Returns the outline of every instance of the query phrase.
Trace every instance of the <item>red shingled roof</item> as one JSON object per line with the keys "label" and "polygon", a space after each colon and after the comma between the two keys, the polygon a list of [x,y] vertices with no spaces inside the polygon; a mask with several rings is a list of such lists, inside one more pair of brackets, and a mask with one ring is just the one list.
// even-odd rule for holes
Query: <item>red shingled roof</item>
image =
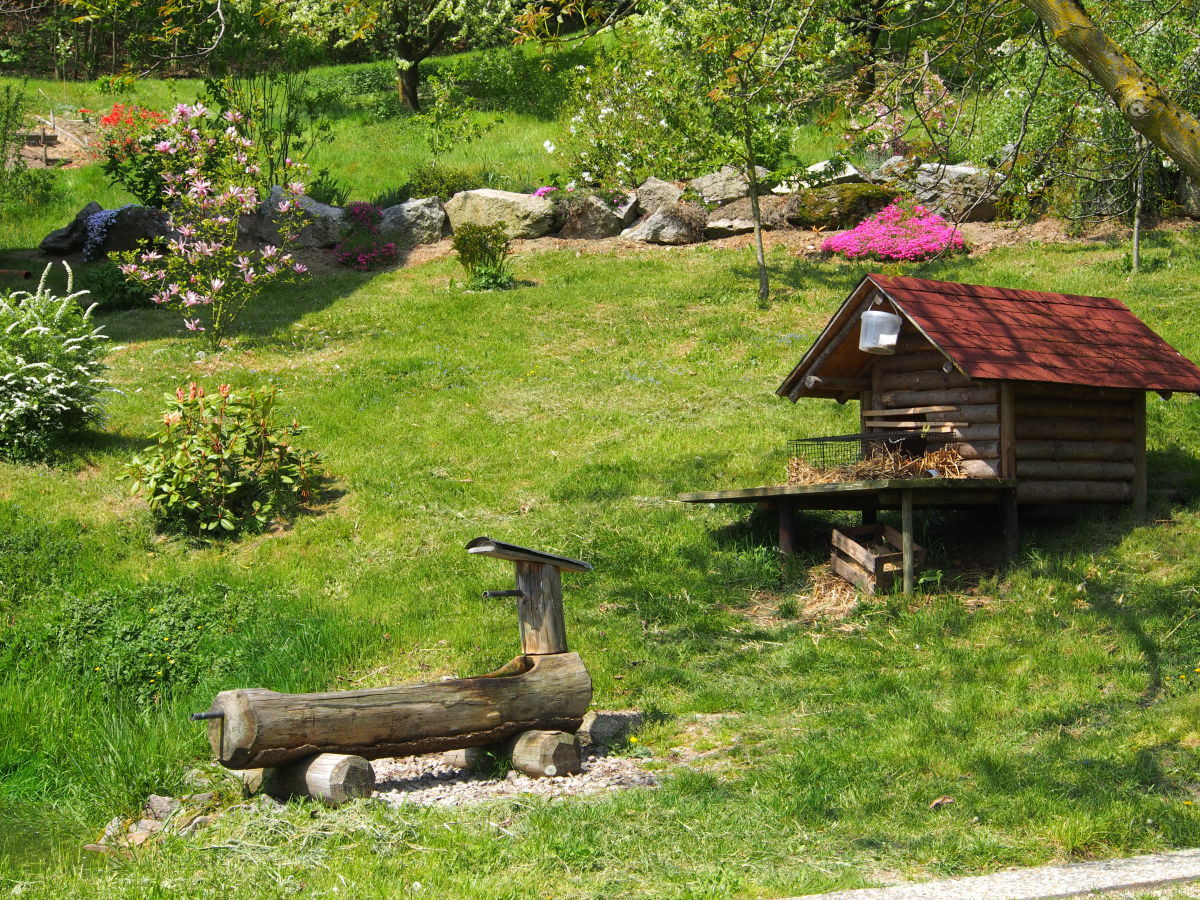
{"label": "red shingled roof", "polygon": [[970,376],[976,378],[1048,382],[1118,388],[1200,392],[1200,370],[1115,299],[1069,295],[872,274],[867,276],[925,335]]}

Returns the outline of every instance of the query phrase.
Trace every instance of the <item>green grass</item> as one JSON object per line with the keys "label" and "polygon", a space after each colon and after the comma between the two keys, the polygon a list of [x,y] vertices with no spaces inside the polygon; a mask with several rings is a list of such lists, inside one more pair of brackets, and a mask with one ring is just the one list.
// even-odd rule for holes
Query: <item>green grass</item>
{"label": "green grass", "polygon": [[[0,500],[14,601],[0,603],[0,648],[38,633],[66,602],[114,586],[169,585],[265,598],[276,632],[246,624],[229,638],[258,648],[268,632],[278,640],[255,661],[143,708],[37,656],[16,654],[0,680],[0,888],[21,883],[26,896],[348,896],[449,896],[769,896],[1200,844],[1199,694],[1200,509],[1158,507],[1152,524],[1104,513],[1028,529],[1019,564],[1002,579],[952,581],[936,594],[867,602],[846,622],[752,624],[741,612],[755,602],[802,598],[807,568],[826,553],[828,520],[803,519],[805,556],[782,569],[770,545],[770,520],[745,508],[686,507],[671,500],[678,491],[779,481],[786,438],[852,428],[854,410],[821,400],[792,406],[771,393],[863,271],[771,254],[778,299],[763,308],[755,302],[750,252],[698,248],[617,255],[557,252],[519,257],[516,274],[532,286],[499,294],[465,294],[452,260],[377,275],[335,274],[266,299],[248,313],[234,345],[215,357],[180,335],[175,317],[156,311],[123,312],[103,319],[114,340],[110,421],[52,467],[0,465]],[[567,577],[567,632],[595,678],[597,708],[638,706],[652,721],[641,738],[665,776],[662,787],[589,800],[515,802],[451,811],[289,807],[283,814],[237,811],[192,841],[177,840],[117,866],[77,851],[113,814],[131,815],[147,792],[183,792],[186,772],[209,757],[202,730],[185,719],[222,687],[322,688],[484,673],[518,649],[514,612],[479,591],[504,586],[506,565],[467,557],[462,544],[481,533],[590,560],[596,571]],[[188,380],[280,388],[282,412],[313,427],[304,441],[328,454],[342,496],[281,532],[213,546],[156,535],[148,511],[115,480],[124,462],[155,428],[163,393]],[[1154,236],[1155,271],[1134,280],[1117,271],[1123,247],[1092,244],[1015,248],[926,268],[929,276],[1120,297],[1191,359],[1200,357],[1200,332],[1191,313],[1200,297],[1200,241],[1195,233]],[[1151,484],[1197,489],[1200,406],[1193,397],[1149,398]],[[991,516],[925,518],[923,538],[944,570],[1000,536]],[[675,766],[674,747],[712,754]]]}

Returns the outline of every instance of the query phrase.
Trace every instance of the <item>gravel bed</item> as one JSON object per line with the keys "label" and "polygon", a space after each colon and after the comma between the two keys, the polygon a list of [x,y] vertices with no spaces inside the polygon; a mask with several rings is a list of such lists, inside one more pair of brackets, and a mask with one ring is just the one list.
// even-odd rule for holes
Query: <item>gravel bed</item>
{"label": "gravel bed", "polygon": [[425,806],[458,806],[524,795],[547,797],[587,796],[635,787],[657,786],[657,777],[643,768],[639,760],[628,757],[589,755],[582,762],[582,772],[577,775],[536,778],[512,771],[501,779],[446,764],[441,753],[422,756],[377,760],[372,763],[376,778],[375,797],[395,806],[414,804]]}

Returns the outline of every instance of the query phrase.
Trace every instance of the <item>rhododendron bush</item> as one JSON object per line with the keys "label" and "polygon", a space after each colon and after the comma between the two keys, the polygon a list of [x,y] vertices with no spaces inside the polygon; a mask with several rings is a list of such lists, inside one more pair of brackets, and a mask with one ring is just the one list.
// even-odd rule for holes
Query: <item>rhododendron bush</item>
{"label": "rhododendron bush", "polygon": [[882,210],[865,220],[851,230],[829,236],[822,244],[823,251],[841,255],[849,259],[870,259],[888,261],[913,261],[922,260],[944,253],[952,253],[964,250],[965,246],[961,233],[939,215],[918,204],[906,202],[898,198]]}
{"label": "rhododendron bush", "polygon": [[163,137],[169,119],[166,114],[136,106],[116,103],[108,113],[100,117],[98,142],[95,151],[102,164],[102,168],[112,181],[124,187],[144,205],[161,208],[165,201],[163,195],[162,167],[152,146]]}
{"label": "rhododendron bush", "polygon": [[[304,184],[295,180],[285,186],[268,213],[279,234],[281,246],[270,245],[256,250],[238,250],[239,217],[257,211],[261,198],[253,183],[260,170],[250,156],[253,144],[240,129],[244,117],[232,110],[222,115],[223,131],[216,127],[207,110],[200,104],[178,106],[153,149],[162,159],[163,192],[173,236],[164,248],[145,246],[140,250],[114,255],[125,277],[150,289],[153,303],[182,311],[187,330],[206,333],[213,348],[219,348],[242,310],[270,284],[296,280],[307,271],[285,248],[294,241],[307,218],[298,204],[305,191]],[[303,167],[288,161],[293,177]]]}

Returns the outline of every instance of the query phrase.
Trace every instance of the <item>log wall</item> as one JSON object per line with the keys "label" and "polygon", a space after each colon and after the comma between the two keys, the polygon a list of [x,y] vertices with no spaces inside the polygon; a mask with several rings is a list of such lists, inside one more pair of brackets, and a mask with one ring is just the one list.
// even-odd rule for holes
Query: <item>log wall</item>
{"label": "log wall", "polygon": [[[895,355],[880,358],[871,366],[870,389],[860,394],[862,432],[885,431],[890,412],[892,421],[943,423],[947,429],[927,436],[931,445],[942,443],[955,447],[965,460],[971,477],[1017,477],[1019,501],[1027,503],[1094,502],[1134,502],[1140,509],[1145,503],[1145,392],[1025,382],[975,381],[952,368],[946,372],[946,358],[906,325]],[[950,405],[952,410],[912,413],[913,409]]]}

